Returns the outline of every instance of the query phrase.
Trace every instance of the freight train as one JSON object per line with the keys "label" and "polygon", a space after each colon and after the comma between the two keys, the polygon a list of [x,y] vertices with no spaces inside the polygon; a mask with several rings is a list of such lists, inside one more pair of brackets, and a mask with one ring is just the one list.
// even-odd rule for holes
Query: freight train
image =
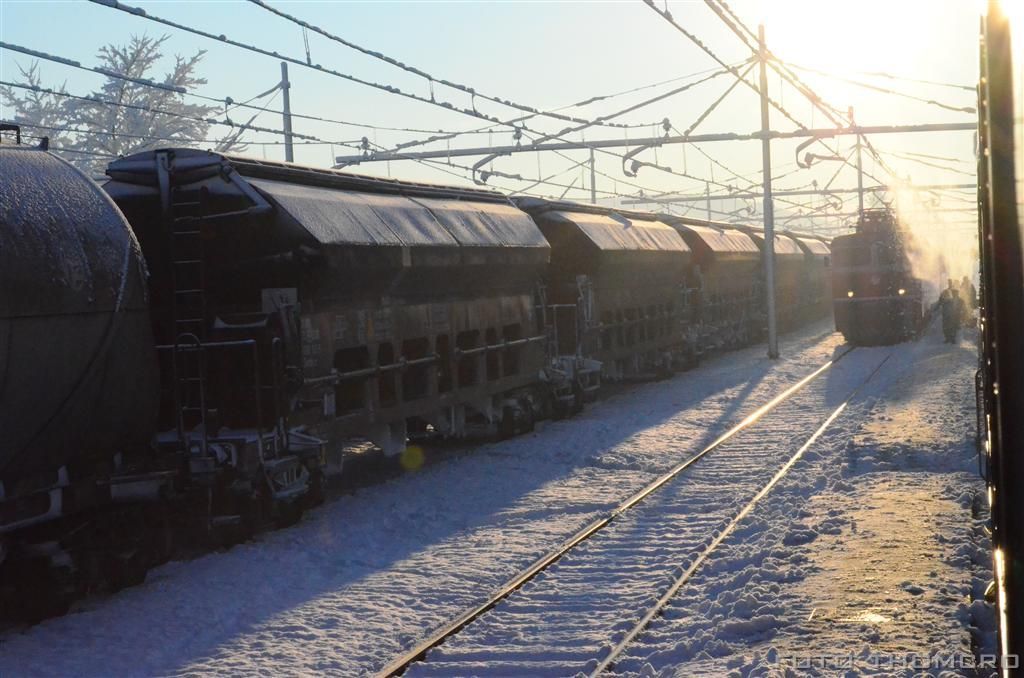
{"label": "freight train", "polygon": [[[763,335],[766,322],[761,284],[763,234],[752,228],[531,198],[511,200],[498,192],[404,182],[187,149],[152,150],[114,161],[103,188],[42,148],[0,146],[0,601],[30,617],[55,614],[83,590],[123,587],[142,580],[148,567],[167,558],[182,535],[218,545],[244,538],[262,525],[294,522],[305,507],[322,499],[328,457],[353,438],[370,441],[387,455],[400,455],[409,436],[513,435],[531,429],[538,418],[570,416],[607,381],[658,376],[691,365],[709,352],[751,344]],[[780,315],[790,327],[828,313],[829,248],[822,239],[778,233]]]}
{"label": "freight train", "polygon": [[831,243],[833,304],[836,327],[852,345],[886,345],[909,339],[918,333],[923,323],[924,313],[922,281],[914,275],[910,257],[913,244],[910,234],[900,228],[895,214],[887,208],[865,210],[860,214],[855,233],[835,237]]}

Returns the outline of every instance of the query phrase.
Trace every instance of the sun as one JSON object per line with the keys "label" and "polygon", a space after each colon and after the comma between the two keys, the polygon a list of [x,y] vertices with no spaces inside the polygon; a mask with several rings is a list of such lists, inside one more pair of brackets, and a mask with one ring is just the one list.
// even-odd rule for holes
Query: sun
{"label": "sun", "polygon": [[847,0],[754,0],[750,14],[765,24],[767,41],[773,52],[782,59],[837,73],[850,73],[866,71],[912,72],[921,68],[920,55],[928,51],[922,48],[933,40],[946,12],[940,3],[909,0],[861,0],[853,4]]}

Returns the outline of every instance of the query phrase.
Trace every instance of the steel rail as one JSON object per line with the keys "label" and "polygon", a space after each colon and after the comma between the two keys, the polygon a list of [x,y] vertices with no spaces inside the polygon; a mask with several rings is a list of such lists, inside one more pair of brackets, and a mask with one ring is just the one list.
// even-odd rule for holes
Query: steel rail
{"label": "steel rail", "polygon": [[870,373],[824,421],[768,482],[744,507],[703,551],[696,557],[688,568],[680,574],[669,588],[654,604],[647,612],[608,653],[587,676],[595,678],[614,666],[617,660],[638,635],[643,632],[656,617],[661,614],[667,605],[700,568],[713,552],[733,531],[737,526],[789,471],[793,466],[845,409],[856,395],[875,375],[893,354],[888,354]]}
{"label": "steel rail", "polygon": [[621,503],[605,515],[586,526],[570,537],[553,551],[537,560],[525,570],[508,581],[486,600],[435,630],[426,638],[422,640],[377,672],[378,676],[398,676],[412,664],[425,658],[428,651],[440,645],[547,569],[576,547],[609,525],[617,518],[638,504],[717,448],[758,421],[784,401],[830,368],[855,349],[851,347],[794,384],[746,417],[699,452],[678,464]]}

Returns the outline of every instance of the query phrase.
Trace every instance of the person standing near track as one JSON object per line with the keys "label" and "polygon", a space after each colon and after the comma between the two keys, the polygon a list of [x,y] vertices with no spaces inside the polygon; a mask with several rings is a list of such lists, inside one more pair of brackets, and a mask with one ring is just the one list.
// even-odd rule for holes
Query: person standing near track
{"label": "person standing near track", "polygon": [[946,343],[955,343],[957,338],[957,332],[962,321],[963,311],[963,304],[953,279],[949,279],[947,288],[942,293],[939,300],[942,316],[943,331]]}

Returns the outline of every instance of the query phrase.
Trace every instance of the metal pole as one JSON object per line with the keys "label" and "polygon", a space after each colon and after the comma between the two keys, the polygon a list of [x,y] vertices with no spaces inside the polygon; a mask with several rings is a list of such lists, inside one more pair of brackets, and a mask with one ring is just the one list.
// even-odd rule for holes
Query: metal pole
{"label": "metal pole", "polygon": [[288,76],[288,66],[287,62],[281,61],[281,87],[283,94],[283,123],[285,143],[285,160],[288,162],[294,162],[291,110],[290,112],[290,84]]}
{"label": "metal pole", "polygon": [[[864,196],[863,177],[862,154],[862,136],[859,132],[856,136],[856,154],[857,176],[858,181],[857,185],[858,203],[858,220],[864,211]],[[851,127],[855,125],[854,109],[852,106],[848,108],[848,115]]]}
{"label": "metal pole", "polygon": [[763,253],[768,329],[768,358],[773,359],[779,358],[776,317],[774,232],[774,221],[772,191],[772,174],[770,138],[767,134],[770,130],[770,122],[767,75],[767,53],[764,35],[764,24],[758,26],[761,114],[762,144],[763,178],[764,249]]}
{"label": "metal pole", "polygon": [[710,192],[710,183],[706,182],[706,188],[705,193],[706,203],[707,217],[708,221],[712,221],[712,212]]}
{"label": "metal pole", "polygon": [[591,203],[597,205],[596,178],[595,153],[593,148],[590,148],[590,156],[589,160],[590,166],[590,181]]}

